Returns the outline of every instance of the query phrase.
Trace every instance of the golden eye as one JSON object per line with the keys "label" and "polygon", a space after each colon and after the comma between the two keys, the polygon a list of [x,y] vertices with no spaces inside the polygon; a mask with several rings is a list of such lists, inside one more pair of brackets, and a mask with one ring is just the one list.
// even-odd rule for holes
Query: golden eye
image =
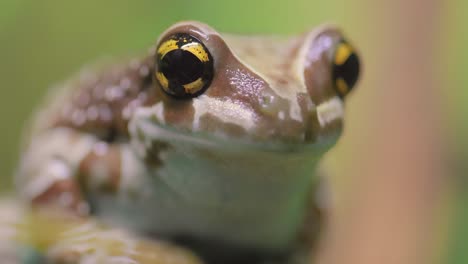
{"label": "golden eye", "polygon": [[352,89],[356,83],[358,79],[360,70],[360,66],[359,59],[357,55],[351,45],[344,40],[339,42],[337,47],[335,51],[333,65],[333,81],[338,94],[343,99]]}
{"label": "golden eye", "polygon": [[200,40],[191,35],[184,33],[180,33],[172,36],[162,42],[157,49],[156,70],[155,75],[163,90],[168,94],[177,98],[192,98],[203,93],[212,81],[213,77],[213,60],[210,53]]}

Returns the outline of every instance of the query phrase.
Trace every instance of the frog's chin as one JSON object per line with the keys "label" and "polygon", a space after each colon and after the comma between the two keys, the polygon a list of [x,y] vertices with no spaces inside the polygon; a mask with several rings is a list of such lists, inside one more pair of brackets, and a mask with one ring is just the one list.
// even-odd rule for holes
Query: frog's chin
{"label": "frog's chin", "polygon": [[243,151],[247,150],[256,151],[293,152],[322,151],[326,151],[336,143],[338,136],[331,135],[324,138],[318,138],[314,141],[296,142],[290,142],[278,140],[259,140],[248,138],[234,137],[220,133],[214,133],[198,131],[185,130],[156,122],[154,118],[144,118],[144,116],[134,117],[129,125],[129,129],[132,140],[136,140],[145,144],[151,144],[155,142],[166,142],[172,144],[179,144],[195,146],[201,148],[209,148],[213,149],[218,148],[226,150],[227,149],[234,151],[238,150]]}

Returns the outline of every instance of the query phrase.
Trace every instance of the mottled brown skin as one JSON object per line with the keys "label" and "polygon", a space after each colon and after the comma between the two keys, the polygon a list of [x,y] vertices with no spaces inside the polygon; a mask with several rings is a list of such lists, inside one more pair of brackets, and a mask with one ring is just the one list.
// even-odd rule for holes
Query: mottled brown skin
{"label": "mottled brown skin", "polygon": [[[149,56],[139,60],[135,60],[115,65],[109,68],[103,69],[98,73],[84,73],[81,78],[71,84],[71,89],[62,100],[61,106],[49,113],[48,124],[40,124],[42,130],[65,127],[70,128],[78,132],[93,135],[98,139],[93,148],[80,163],[77,173],[71,179],[61,180],[54,184],[41,195],[31,200],[33,204],[56,204],[58,197],[64,193],[70,194],[73,198],[71,203],[66,207],[78,212],[80,203],[86,203],[85,197],[92,193],[115,193],[119,187],[120,177],[120,155],[119,142],[128,142],[128,122],[134,110],[140,107],[153,104],[155,100],[154,85],[152,79],[154,64],[153,59]],[[106,179],[101,179],[98,185],[90,184],[93,180],[92,166],[97,164],[109,169]]]}
{"label": "mottled brown skin", "polygon": [[154,63],[151,57],[147,57],[139,60],[133,60],[129,62],[115,65],[109,68],[104,69],[99,73],[93,73],[89,76],[85,76],[73,84],[74,88],[69,97],[65,99],[64,104],[51,120],[49,127],[69,127],[84,133],[92,134],[107,142],[112,142],[117,139],[121,139],[125,140],[128,136],[128,122],[135,109],[144,106],[152,105],[155,101],[154,86],[152,79],[152,74],[154,67]]}
{"label": "mottled brown skin", "polygon": [[[136,108],[153,104],[155,100],[154,84],[152,78],[154,63],[151,55],[140,59],[135,59],[93,72],[84,72],[78,80],[71,82],[71,89],[62,99],[60,106],[49,113],[47,124],[40,124],[41,130],[46,130],[63,127],[70,128],[78,132],[93,135],[98,139],[94,147],[81,162],[76,175],[68,180],[62,180],[53,185],[43,194],[32,200],[33,204],[46,204],[51,203],[64,193],[70,193],[73,197],[73,201],[69,206],[73,211],[77,211],[78,206],[88,194],[94,192],[115,193],[118,188],[120,179],[120,155],[119,142],[128,142],[128,122]],[[97,186],[89,184],[93,175],[90,167],[95,164],[100,164],[110,169],[108,177]]]}
{"label": "mottled brown skin", "polygon": [[[309,33],[286,40],[271,38],[259,38],[256,45],[242,45],[252,39],[247,37],[223,37],[205,25],[194,22],[175,25],[163,34],[158,43],[177,32],[189,32],[204,42],[214,59],[214,78],[202,97],[219,101],[228,100],[250,113],[255,126],[249,127],[246,123],[228,123],[221,119],[213,112],[209,112],[198,118],[199,126],[193,132],[197,111],[195,100],[178,100],[165,93],[155,78],[155,67],[156,49],[141,58],[113,65],[97,72],[85,72],[79,80],[69,83],[69,91],[61,95],[34,126],[37,134],[43,134],[50,130],[65,128],[73,130],[73,134],[90,136],[92,140],[84,155],[78,160],[72,175],[54,182],[40,194],[30,199],[34,205],[52,204],[67,208],[79,214],[87,214],[90,210],[83,210],[83,205],[89,206],[88,197],[101,195],[116,196],[123,190],[122,181],[122,150],[129,146],[130,136],[129,124],[138,109],[163,104],[162,120],[155,114],[154,124],[168,125],[184,134],[194,132],[210,136],[219,141],[231,141],[243,144],[289,144],[293,146],[324,142],[323,152],[333,145],[342,130],[342,117],[338,116],[326,123],[320,123],[317,107],[338,96],[330,73],[334,51],[329,48],[342,39],[341,33],[333,28],[324,28],[318,33]],[[219,251],[231,258],[209,254],[217,249],[208,248],[208,255],[203,248],[199,251],[210,263],[235,261],[245,263],[258,263],[273,257],[283,262],[292,253],[288,250],[279,254],[227,246],[225,253],[220,245]],[[307,249],[314,243],[320,215],[319,207],[312,198],[302,232],[298,232],[296,248]],[[163,162],[159,154],[171,148],[171,142],[154,140],[145,149],[144,161],[148,168],[157,169]],[[296,64],[305,49],[304,69],[300,73],[304,75],[304,85],[297,79]],[[296,117],[284,111],[293,103],[297,102],[298,113]],[[278,86],[289,89],[284,96],[278,96]],[[67,138],[71,149],[79,139]],[[68,202],[57,202],[66,194]],[[305,89],[295,91],[295,86]],[[311,46],[304,48],[304,42]],[[311,190],[311,198],[316,191]]]}
{"label": "mottled brown skin", "polygon": [[[119,166],[115,166],[115,164],[120,164],[121,160],[119,147],[114,144],[100,143],[96,145],[95,149],[86,156],[80,164],[79,170],[78,180],[81,187],[86,193],[91,193],[95,192],[100,193],[106,193],[115,194],[118,190],[120,184],[121,170]],[[96,183],[92,180],[93,173],[90,169],[98,164],[110,169],[108,170],[107,177]]]}

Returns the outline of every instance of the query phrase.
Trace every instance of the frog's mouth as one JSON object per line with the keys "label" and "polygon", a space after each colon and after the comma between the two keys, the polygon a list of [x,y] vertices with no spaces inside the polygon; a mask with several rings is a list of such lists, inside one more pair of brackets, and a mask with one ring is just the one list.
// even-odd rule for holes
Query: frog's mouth
{"label": "frog's mouth", "polygon": [[278,140],[272,141],[265,140],[261,141],[244,138],[228,137],[213,133],[201,131],[193,131],[175,127],[161,123],[155,113],[151,108],[143,108],[136,111],[129,125],[129,130],[133,141],[148,147],[152,145],[156,142],[163,142],[171,144],[182,144],[188,146],[197,146],[201,148],[221,149],[225,150],[228,149],[234,151],[243,151],[247,150],[252,151],[283,152],[309,152],[326,151],[335,144],[339,136],[339,133],[331,133],[325,137],[319,137],[315,139],[301,142],[287,142]]}

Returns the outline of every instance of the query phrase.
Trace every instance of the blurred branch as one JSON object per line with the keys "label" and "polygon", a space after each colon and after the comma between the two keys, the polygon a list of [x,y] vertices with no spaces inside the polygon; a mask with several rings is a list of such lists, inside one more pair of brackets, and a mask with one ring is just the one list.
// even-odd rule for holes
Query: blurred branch
{"label": "blurred branch", "polygon": [[438,35],[437,28],[442,2],[433,0],[395,1],[363,1],[359,6],[366,6],[374,22],[362,26],[377,34],[368,45],[367,50],[362,50],[366,72],[364,79],[360,85],[362,89],[374,89],[373,108],[367,110],[370,116],[368,120],[372,125],[364,134],[370,137],[357,136],[355,145],[359,146],[353,159],[353,166],[346,176],[354,181],[346,201],[346,208],[341,208],[334,220],[319,263],[374,264],[427,264],[434,261],[434,241],[438,236],[435,226],[436,212],[445,183],[442,179],[445,174],[443,135],[439,98],[439,81],[436,69],[435,52]]}

